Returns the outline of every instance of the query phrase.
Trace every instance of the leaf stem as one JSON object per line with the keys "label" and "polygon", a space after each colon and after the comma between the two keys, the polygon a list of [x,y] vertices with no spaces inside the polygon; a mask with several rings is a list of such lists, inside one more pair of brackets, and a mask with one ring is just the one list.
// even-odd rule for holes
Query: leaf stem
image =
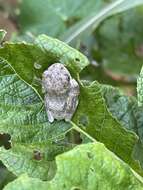
{"label": "leaf stem", "polygon": [[91,141],[96,142],[97,142],[97,141],[83,130],[77,126],[74,122],[70,121],[70,122],[72,125],[74,130],[78,131],[78,132],[83,134],[88,137]]}

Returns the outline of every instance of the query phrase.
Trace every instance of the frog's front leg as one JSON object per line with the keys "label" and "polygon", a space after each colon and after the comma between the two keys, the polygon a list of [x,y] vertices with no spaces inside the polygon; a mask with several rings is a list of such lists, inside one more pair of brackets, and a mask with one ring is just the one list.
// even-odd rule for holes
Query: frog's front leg
{"label": "frog's front leg", "polygon": [[45,96],[45,105],[48,118],[48,120],[51,124],[54,120],[54,118],[52,113],[49,109],[49,97],[47,96]]}

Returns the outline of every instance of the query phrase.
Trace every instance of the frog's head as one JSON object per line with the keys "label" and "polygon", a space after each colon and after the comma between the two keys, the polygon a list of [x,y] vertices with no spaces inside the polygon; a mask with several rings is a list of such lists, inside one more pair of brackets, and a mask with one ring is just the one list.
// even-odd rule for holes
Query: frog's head
{"label": "frog's head", "polygon": [[54,63],[56,64],[52,64],[46,71],[44,71],[42,79],[43,83],[43,85],[47,93],[51,94],[54,93],[52,94],[56,94],[58,95],[67,93],[68,89],[69,91],[70,85],[71,76],[69,72],[65,67],[63,64],[59,63]]}

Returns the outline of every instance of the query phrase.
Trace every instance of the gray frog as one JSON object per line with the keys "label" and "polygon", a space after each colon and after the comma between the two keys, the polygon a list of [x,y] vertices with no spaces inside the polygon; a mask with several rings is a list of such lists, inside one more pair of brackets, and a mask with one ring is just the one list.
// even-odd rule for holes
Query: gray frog
{"label": "gray frog", "polygon": [[45,71],[44,72],[42,76],[42,87],[43,91],[45,94],[45,105],[48,117],[49,122],[53,122],[54,120],[55,119],[60,120],[65,119],[65,121],[70,121],[76,109],[78,104],[79,86],[77,82],[71,76],[69,72],[62,63],[56,63],[52,65]]}

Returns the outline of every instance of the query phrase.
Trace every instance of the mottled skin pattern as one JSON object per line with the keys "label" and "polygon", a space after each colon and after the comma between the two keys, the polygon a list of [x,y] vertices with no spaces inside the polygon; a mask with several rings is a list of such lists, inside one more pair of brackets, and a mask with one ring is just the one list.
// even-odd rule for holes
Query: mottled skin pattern
{"label": "mottled skin pattern", "polygon": [[45,94],[45,105],[48,117],[49,122],[53,122],[54,120],[55,119],[60,120],[64,119],[67,121],[71,120],[72,117],[76,109],[78,104],[79,86],[77,82],[73,79],[72,78],[69,72],[64,66],[64,65],[60,63],[56,63],[52,65],[43,73],[42,80],[42,85],[43,91]]}

